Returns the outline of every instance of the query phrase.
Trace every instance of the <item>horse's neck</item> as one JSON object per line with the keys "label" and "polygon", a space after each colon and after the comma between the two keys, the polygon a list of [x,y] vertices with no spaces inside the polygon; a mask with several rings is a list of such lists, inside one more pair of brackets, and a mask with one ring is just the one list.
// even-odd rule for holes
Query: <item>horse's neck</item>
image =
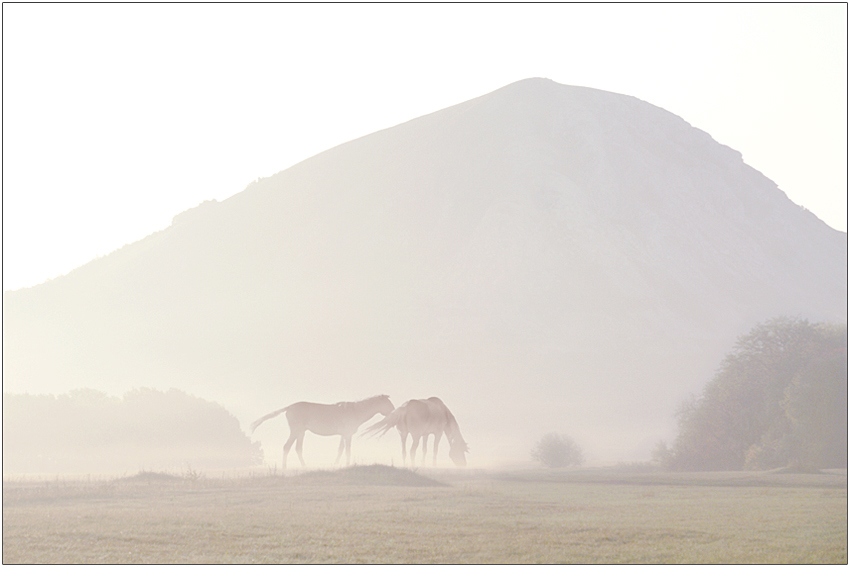
{"label": "horse's neck", "polygon": [[361,423],[366,421],[378,413],[377,404],[378,400],[376,398],[353,403],[353,407],[354,413],[360,421]]}
{"label": "horse's neck", "polygon": [[449,414],[444,431],[448,440],[453,444],[456,440],[463,441],[457,421]]}

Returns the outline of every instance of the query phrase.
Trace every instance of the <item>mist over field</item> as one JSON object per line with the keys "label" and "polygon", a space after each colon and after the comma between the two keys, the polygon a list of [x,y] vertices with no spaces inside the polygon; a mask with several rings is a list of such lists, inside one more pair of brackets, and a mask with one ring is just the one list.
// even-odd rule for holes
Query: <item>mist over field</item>
{"label": "mist over field", "polygon": [[[75,430],[74,418],[62,423],[50,408],[65,402],[71,416],[86,404],[107,423],[121,423],[126,433],[91,442],[108,453],[144,427],[161,430],[152,440],[214,423],[228,425],[183,437],[167,460],[155,450],[120,448],[119,467],[280,467],[288,429],[283,414],[249,434],[248,425],[265,414],[302,400],[329,404],[387,394],[396,407],[410,399],[439,396],[452,411],[470,447],[469,467],[527,463],[533,442],[550,431],[568,433],[582,448],[589,463],[646,460],[657,441],[673,438],[677,407],[708,382],[737,338],[763,320],[784,315],[847,325],[847,238],[789,199],[774,183],[745,163],[741,155],[667,111],[629,96],[530,78],[460,104],[332,148],[275,175],[255,181],[225,202],[208,201],[175,217],[171,226],[42,285],[4,293],[4,472],[51,473],[50,456],[29,455],[27,441],[40,426],[17,427],[33,417],[66,431]],[[395,431],[381,438],[354,437],[351,454],[357,463],[401,464],[401,448]],[[309,466],[332,466],[340,439],[306,434],[303,454]],[[214,430],[233,442],[217,461],[190,448],[214,442]],[[78,461],[71,468],[82,473],[82,462],[113,471],[117,464],[107,457]],[[176,402],[171,413],[153,409],[169,400]],[[450,468],[444,439],[439,465]],[[107,434],[88,424],[92,438]],[[127,405],[146,394],[146,404]],[[288,466],[299,466],[293,451]]]}

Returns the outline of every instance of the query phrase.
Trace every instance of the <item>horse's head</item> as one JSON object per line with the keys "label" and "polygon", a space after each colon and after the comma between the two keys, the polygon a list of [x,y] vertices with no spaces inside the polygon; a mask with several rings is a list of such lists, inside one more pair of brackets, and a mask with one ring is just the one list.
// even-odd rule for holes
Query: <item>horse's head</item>
{"label": "horse's head", "polygon": [[390,400],[388,395],[382,395],[377,397],[378,405],[377,403],[378,412],[385,416],[389,415],[395,408]]}
{"label": "horse's head", "polygon": [[450,442],[450,447],[449,456],[456,466],[466,466],[466,460],[465,453],[469,451],[468,445],[463,440],[457,440],[453,442]]}

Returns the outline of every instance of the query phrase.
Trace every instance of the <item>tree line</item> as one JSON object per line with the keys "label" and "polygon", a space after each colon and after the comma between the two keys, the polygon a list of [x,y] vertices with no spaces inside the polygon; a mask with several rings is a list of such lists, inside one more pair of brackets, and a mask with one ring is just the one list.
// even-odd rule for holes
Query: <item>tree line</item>
{"label": "tree line", "polygon": [[242,431],[238,420],[222,406],[174,389],[165,392],[142,387],[117,398],[88,388],[57,395],[3,394],[3,473],[63,473],[134,472],[140,470],[183,470],[187,468],[225,468],[250,466],[262,463],[262,452],[259,442],[254,442]]}

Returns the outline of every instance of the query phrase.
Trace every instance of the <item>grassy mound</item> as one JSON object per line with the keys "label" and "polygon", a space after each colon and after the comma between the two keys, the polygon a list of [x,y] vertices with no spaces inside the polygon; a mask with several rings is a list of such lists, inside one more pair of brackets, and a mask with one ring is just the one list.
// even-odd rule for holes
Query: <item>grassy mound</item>
{"label": "grassy mound", "polygon": [[775,474],[823,474],[821,470],[815,467],[801,464],[795,464],[768,471]]}
{"label": "grassy mound", "polygon": [[390,486],[424,487],[447,486],[449,485],[421,475],[409,469],[377,465],[354,466],[332,471],[310,471],[298,475],[292,480],[304,482],[349,485]]}
{"label": "grassy mound", "polygon": [[140,483],[147,483],[151,484],[158,483],[171,483],[182,482],[187,479],[183,477],[170,474],[147,471],[143,471],[131,476],[118,478],[113,482]]}

